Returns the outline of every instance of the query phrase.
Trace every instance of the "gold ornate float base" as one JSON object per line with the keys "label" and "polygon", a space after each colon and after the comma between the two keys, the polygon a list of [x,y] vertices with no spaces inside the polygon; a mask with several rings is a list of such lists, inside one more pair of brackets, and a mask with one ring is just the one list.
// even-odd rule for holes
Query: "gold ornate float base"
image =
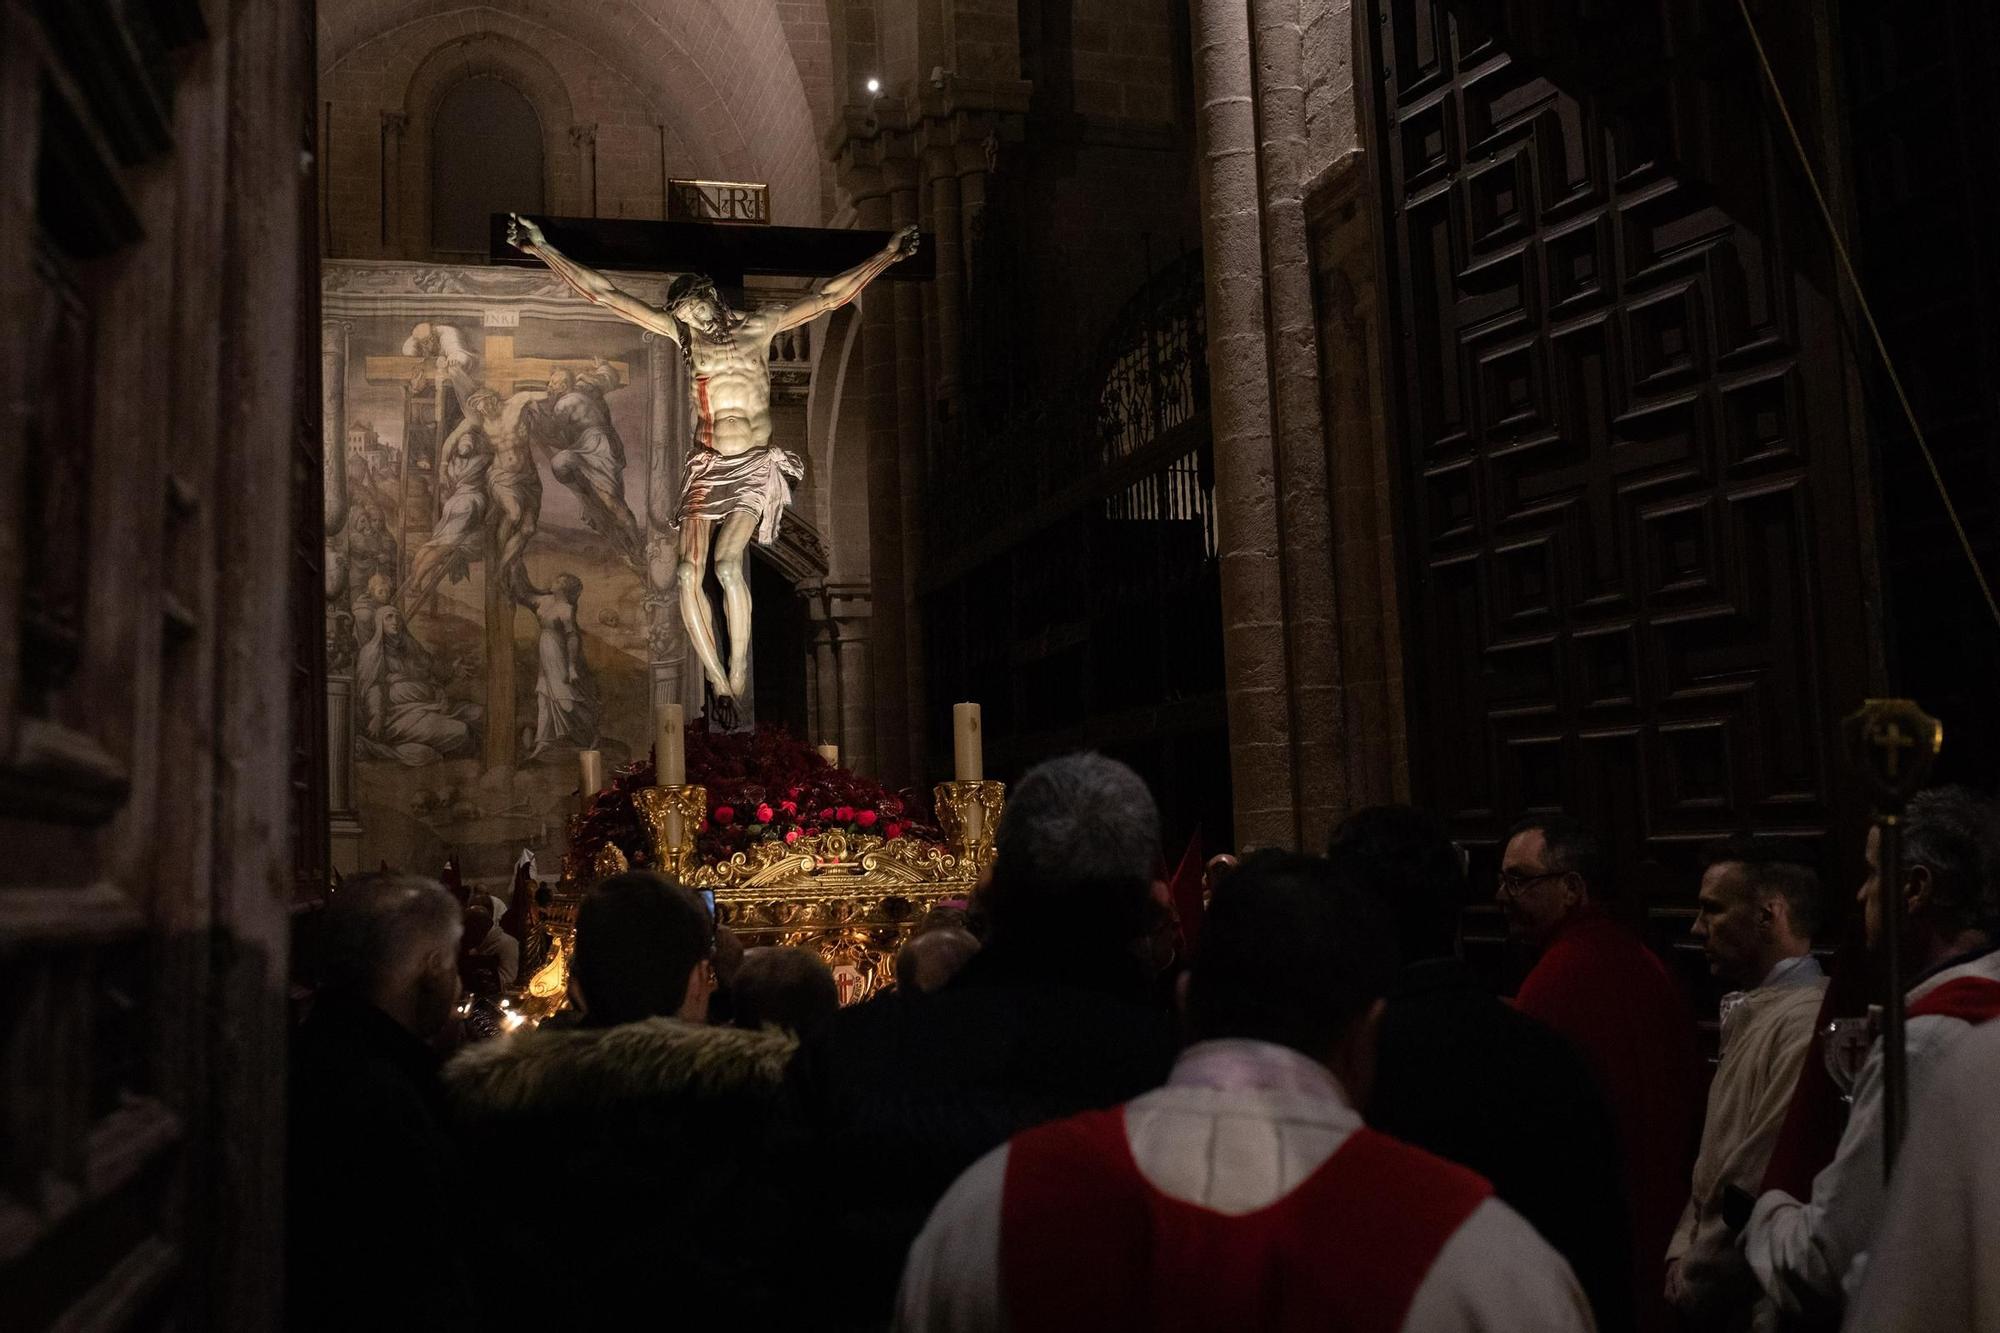
{"label": "gold ornate float base", "polygon": [[[704,864],[694,861],[694,832],[705,812],[705,795],[699,787],[650,788],[637,792],[636,803],[655,844],[655,864],[675,870],[685,886],[714,891],[719,919],[749,947],[772,945],[812,948],[826,961],[840,986],[843,1004],[861,1001],[894,981],[894,957],[918,920],[943,901],[969,899],[993,854],[993,838],[1004,804],[1004,785],[997,782],[952,782],[938,785],[935,808],[951,846],[905,838],[893,840],[835,830],[793,841],[759,843],[721,863]],[[531,994],[558,1007],[565,980],[570,931],[560,928],[550,962],[530,983]],[[680,846],[669,843],[666,814],[682,814]],[[557,907],[565,925],[573,921],[575,898],[567,898]],[[596,867],[600,876],[614,871],[609,864]]]}
{"label": "gold ornate float base", "polygon": [[819,953],[834,973],[844,1004],[863,1000],[893,980],[895,954],[922,916],[945,899],[968,899],[976,884],[976,873],[947,848],[909,839],[887,840],[832,831],[790,843],[762,844],[719,864],[698,866],[683,879],[692,888],[714,890],[719,918],[749,947],[772,945],[807,947]]}

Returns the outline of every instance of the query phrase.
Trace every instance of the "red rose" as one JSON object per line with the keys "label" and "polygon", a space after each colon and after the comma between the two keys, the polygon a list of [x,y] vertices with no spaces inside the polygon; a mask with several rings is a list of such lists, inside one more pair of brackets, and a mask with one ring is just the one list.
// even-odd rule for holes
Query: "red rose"
{"label": "red rose", "polygon": [[884,833],[887,839],[892,840],[900,839],[904,833],[904,826],[900,823],[892,822],[885,827]]}
{"label": "red rose", "polygon": [[855,821],[864,829],[875,826],[879,817],[875,811],[865,809],[856,814]]}
{"label": "red rose", "polygon": [[853,822],[855,818],[855,812],[852,806],[842,806],[837,809],[835,816],[838,821],[844,823]]}
{"label": "red rose", "polygon": [[804,836],[810,837],[817,836],[821,831],[819,827],[815,826],[808,826],[803,829]]}
{"label": "red rose", "polygon": [[770,824],[774,818],[771,806],[767,804],[761,804],[757,807],[756,816],[759,823]]}
{"label": "red rose", "polygon": [[786,831],[784,835],[784,840],[788,845],[794,843],[801,837],[801,833],[799,829],[795,827]]}
{"label": "red rose", "polygon": [[823,821],[832,821],[836,815],[835,809],[831,807],[825,807],[819,813],[819,818]]}
{"label": "red rose", "polygon": [[727,825],[732,822],[735,814],[733,807],[726,805],[721,805],[714,808],[714,821],[720,825]]}
{"label": "red rose", "polygon": [[780,804],[779,810],[789,818],[796,818],[798,814],[798,808],[795,801],[787,800]]}

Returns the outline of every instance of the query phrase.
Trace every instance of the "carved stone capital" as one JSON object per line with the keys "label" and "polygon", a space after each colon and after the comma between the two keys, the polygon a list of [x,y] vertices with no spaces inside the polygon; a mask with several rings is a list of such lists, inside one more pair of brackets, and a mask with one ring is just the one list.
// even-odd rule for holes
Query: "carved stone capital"
{"label": "carved stone capital", "polygon": [[573,125],[569,131],[572,143],[580,150],[594,148],[599,125],[593,123]]}

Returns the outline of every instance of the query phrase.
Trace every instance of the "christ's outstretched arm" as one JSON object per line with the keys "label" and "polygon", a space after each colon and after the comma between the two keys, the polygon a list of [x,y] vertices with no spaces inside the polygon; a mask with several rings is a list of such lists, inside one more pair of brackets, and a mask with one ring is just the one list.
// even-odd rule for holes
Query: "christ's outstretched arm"
{"label": "christ's outstretched arm", "polygon": [[549,245],[539,226],[517,214],[512,214],[509,222],[508,239],[515,247],[538,258],[585,299],[605,307],[627,321],[680,343],[680,329],[672,317],[617,287],[599,272],[570,259]]}
{"label": "christ's outstretched arm", "polygon": [[795,303],[780,313],[774,323],[773,333],[796,327],[847,304],[889,267],[901,259],[917,251],[920,230],[911,224],[897,232],[883,249],[859,265],[827,280],[818,291]]}

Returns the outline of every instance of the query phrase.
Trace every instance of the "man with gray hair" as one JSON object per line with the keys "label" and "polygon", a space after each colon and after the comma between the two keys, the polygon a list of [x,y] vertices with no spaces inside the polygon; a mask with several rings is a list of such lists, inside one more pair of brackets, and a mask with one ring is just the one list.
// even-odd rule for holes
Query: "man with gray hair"
{"label": "man with gray hair", "polygon": [[348,1329],[375,1325],[381,1318],[380,1292],[398,1292],[397,1321],[432,1329],[470,1328],[471,1306],[450,1211],[460,1183],[453,1144],[445,1129],[438,1056],[432,1045],[452,1017],[460,995],[457,956],[463,916],[458,902],[439,883],[419,876],[385,873],[353,877],[331,895],[317,930],[320,989],[292,1048],[288,1213],[288,1326],[295,1329]]}
{"label": "man with gray hair", "polygon": [[[1019,1131],[1064,1115],[1117,1104],[1163,1081],[1176,1049],[1174,1021],[1141,956],[1159,851],[1159,812],[1144,782],[1129,767],[1099,755],[1079,753],[1040,764],[1014,783],[996,835],[996,863],[983,897],[988,938],[952,981],[931,995],[890,997],[842,1010],[822,1033],[802,1047],[790,1075],[799,1125],[801,1194],[790,1213],[811,1240],[787,1251],[811,1257],[797,1275],[801,1291],[824,1291],[837,1278],[858,1324],[879,1324],[889,1317],[904,1256],[939,1197],[965,1167]],[[860,1159],[880,1165],[866,1192],[825,1190],[811,1165]]]}
{"label": "man with gray hair", "polygon": [[[1992,935],[2000,894],[2000,815],[1992,803],[1961,786],[1921,791],[1909,804],[1904,817],[1901,885],[1882,884],[1877,831],[1871,827],[1866,846],[1867,875],[1857,894],[1871,951],[1884,944],[1883,894],[1898,891],[1904,903],[1904,953],[1915,979],[1908,985],[1905,1042],[1910,1102],[1918,1104],[1949,1053],[1979,1024],[2000,1012],[2000,956]],[[1769,1301],[1782,1316],[1796,1321],[1832,1318],[1862,1280],[1886,1200],[1883,1172],[1883,1050],[1878,1037],[1851,1088],[1852,1109],[1833,1161],[1814,1178],[1809,1197],[1802,1201],[1779,1189],[1766,1192],[1756,1203],[1739,1242]]]}

